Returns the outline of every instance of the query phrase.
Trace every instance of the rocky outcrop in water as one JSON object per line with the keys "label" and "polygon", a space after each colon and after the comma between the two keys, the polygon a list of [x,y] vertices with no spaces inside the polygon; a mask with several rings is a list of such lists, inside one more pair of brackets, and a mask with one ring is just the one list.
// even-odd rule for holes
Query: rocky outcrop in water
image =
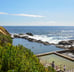
{"label": "rocky outcrop in water", "polygon": [[27,33],[25,34],[13,34],[13,38],[22,38],[27,40],[31,42],[35,42],[44,44],[45,45],[54,45],[59,48],[70,49],[74,49],[74,40],[62,41],[61,40],[58,44],[50,43],[46,41],[38,40],[31,37],[35,36],[31,33]]}
{"label": "rocky outcrop in water", "polygon": [[57,44],[62,45],[70,45],[71,43],[67,41],[61,41]]}
{"label": "rocky outcrop in water", "polygon": [[33,36],[33,34],[31,33],[25,33],[28,35]]}
{"label": "rocky outcrop in water", "polygon": [[50,45],[50,43],[39,40],[32,38],[28,37],[30,36],[34,36],[33,35],[32,33],[27,33],[25,34],[11,34],[11,37],[14,38],[22,38],[27,40],[31,42],[35,42],[44,44],[45,45]]}
{"label": "rocky outcrop in water", "polygon": [[61,41],[57,44],[62,45],[73,45],[74,44],[74,40],[69,40],[67,41]]}
{"label": "rocky outcrop in water", "polygon": [[74,49],[74,40],[69,40],[67,41],[61,41],[55,46],[62,48],[70,49]]}

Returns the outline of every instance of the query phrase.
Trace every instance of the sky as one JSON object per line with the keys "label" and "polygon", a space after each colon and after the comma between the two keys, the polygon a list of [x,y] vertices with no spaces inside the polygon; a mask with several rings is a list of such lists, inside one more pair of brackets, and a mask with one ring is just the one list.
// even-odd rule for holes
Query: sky
{"label": "sky", "polygon": [[0,0],[0,26],[74,26],[74,0]]}

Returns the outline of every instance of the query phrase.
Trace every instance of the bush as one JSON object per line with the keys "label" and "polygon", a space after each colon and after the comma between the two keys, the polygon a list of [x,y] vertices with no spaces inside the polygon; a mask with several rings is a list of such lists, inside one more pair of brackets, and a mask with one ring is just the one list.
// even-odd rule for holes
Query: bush
{"label": "bush", "polygon": [[0,33],[0,45],[4,46],[8,43],[11,43],[12,45],[12,40],[10,36],[8,35],[9,36],[5,35],[2,35],[4,34]]}
{"label": "bush", "polygon": [[45,69],[42,64],[39,63],[39,59],[30,51],[32,50],[29,50],[21,45],[16,46],[8,45],[4,47],[1,46],[0,49],[0,72],[13,72],[11,71],[18,72],[45,72]]}
{"label": "bush", "polygon": [[55,69],[52,70],[52,68],[47,68],[47,69],[40,63],[38,58],[33,54],[34,53],[30,51],[32,50],[26,48],[21,45],[15,46],[12,45],[12,41],[11,37],[6,35],[0,34],[0,72],[54,72],[56,71],[52,71]]}

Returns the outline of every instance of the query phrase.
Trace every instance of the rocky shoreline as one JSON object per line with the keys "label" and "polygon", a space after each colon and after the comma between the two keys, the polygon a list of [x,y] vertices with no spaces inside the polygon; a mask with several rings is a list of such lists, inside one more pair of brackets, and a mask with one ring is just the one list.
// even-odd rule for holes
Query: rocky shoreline
{"label": "rocky shoreline", "polygon": [[74,40],[61,41],[57,44],[51,43],[50,43],[46,41],[38,40],[33,38],[32,39],[33,35],[32,33],[26,33],[24,34],[11,34],[11,37],[14,38],[20,38],[25,39],[31,42],[35,42],[44,44],[45,45],[54,45],[59,48],[70,49],[74,49]]}

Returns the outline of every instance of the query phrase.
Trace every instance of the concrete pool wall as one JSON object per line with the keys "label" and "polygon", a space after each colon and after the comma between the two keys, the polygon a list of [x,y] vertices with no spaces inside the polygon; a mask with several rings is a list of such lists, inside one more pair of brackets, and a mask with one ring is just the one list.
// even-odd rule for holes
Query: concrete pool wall
{"label": "concrete pool wall", "polygon": [[63,51],[50,52],[36,55],[39,59],[42,65],[43,64],[45,67],[50,66],[51,66],[52,61],[56,62],[55,63],[55,66],[59,66],[58,67],[60,70],[60,66],[62,71],[63,69],[64,64],[66,66],[66,70],[69,71],[69,70],[73,70],[73,72],[74,72],[74,59],[59,53],[60,52],[66,52],[70,50],[61,50]]}
{"label": "concrete pool wall", "polygon": [[65,58],[69,60],[74,61],[74,58],[72,58],[63,54],[60,53],[71,51],[70,52],[73,50],[63,50],[61,51],[50,52],[39,54],[35,55],[38,57],[49,55],[54,54],[55,54],[61,57]]}

